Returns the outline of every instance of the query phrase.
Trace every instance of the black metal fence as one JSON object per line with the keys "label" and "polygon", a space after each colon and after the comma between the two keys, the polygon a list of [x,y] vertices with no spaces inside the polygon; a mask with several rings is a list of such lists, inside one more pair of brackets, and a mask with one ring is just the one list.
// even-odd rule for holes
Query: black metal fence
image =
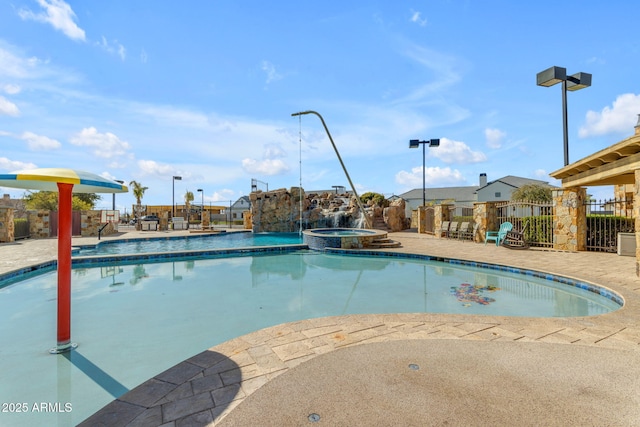
{"label": "black metal fence", "polygon": [[538,247],[553,248],[553,231],[555,214],[552,203],[546,203],[527,201],[510,201],[496,204],[497,211],[498,223],[509,222],[513,223],[513,229],[520,231],[526,228],[524,236],[525,241],[531,246]]}
{"label": "black metal fence", "polygon": [[586,251],[617,252],[617,237],[618,233],[631,233],[635,232],[635,221],[633,217],[633,204],[632,200],[620,199],[622,200],[611,200],[603,201],[589,200],[585,201],[587,230],[586,243]]}
{"label": "black metal fence", "polygon": [[26,238],[30,238],[29,225],[29,221],[24,218],[15,218],[14,221],[14,239],[17,240]]}

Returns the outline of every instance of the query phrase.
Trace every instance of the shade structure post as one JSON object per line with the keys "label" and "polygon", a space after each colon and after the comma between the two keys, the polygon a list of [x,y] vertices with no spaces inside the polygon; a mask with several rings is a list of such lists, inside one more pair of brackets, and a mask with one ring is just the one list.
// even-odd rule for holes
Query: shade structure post
{"label": "shade structure post", "polygon": [[57,344],[56,348],[50,351],[54,353],[60,353],[68,351],[77,346],[71,342],[71,260],[72,238],[72,194],[73,184],[63,183],[57,183],[59,192],[58,209],[58,258],[57,263],[58,285],[57,308]]}

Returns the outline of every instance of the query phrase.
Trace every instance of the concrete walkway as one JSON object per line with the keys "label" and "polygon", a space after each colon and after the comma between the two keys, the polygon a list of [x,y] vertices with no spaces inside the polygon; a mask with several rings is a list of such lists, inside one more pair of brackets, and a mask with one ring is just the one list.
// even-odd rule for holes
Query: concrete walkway
{"label": "concrete walkway", "polygon": [[[622,295],[626,306],[610,314],[579,318],[536,318],[433,314],[353,315],[307,320],[270,327],[212,347],[145,382],[90,417],[81,425],[138,426],[204,426],[390,425],[598,425],[621,426],[640,425],[640,281],[635,274],[635,259],[614,254],[557,252],[533,250],[515,251],[500,247],[436,239],[410,232],[389,234],[403,246],[389,251],[480,261],[559,274],[604,286]],[[55,259],[55,240],[33,240],[1,245],[0,273],[34,263]],[[160,232],[130,232],[110,238],[160,236]],[[91,238],[74,239],[73,244],[90,244]]]}

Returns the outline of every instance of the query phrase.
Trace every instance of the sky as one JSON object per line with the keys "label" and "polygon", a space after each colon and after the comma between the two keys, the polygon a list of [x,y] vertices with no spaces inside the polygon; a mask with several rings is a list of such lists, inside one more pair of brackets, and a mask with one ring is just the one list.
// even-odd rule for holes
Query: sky
{"label": "sky", "polygon": [[[626,0],[588,1],[574,7],[553,1],[484,0],[268,2],[261,1],[195,0],[189,2],[112,0],[99,2],[51,0],[0,0],[0,173],[43,167],[73,168],[147,187],[142,203],[152,205],[182,203],[187,190],[194,193],[196,203],[225,205],[251,192],[251,179],[256,179],[261,190],[300,186],[308,191],[350,186],[321,122],[315,114],[292,117],[292,113],[314,110],[324,119],[358,194],[374,191],[389,197],[423,186],[423,149],[409,149],[409,140],[440,138],[440,147],[426,148],[426,188],[476,185],[484,172],[490,181],[512,174],[560,185],[548,175],[563,167],[562,86],[537,87],[535,74],[552,66],[566,67],[568,73],[592,73],[592,87],[567,94],[569,157],[573,162],[632,135],[640,113],[640,42],[635,11]],[[131,193],[116,195],[116,209],[130,211],[135,199]],[[587,192],[601,199],[613,197],[610,188],[591,188]],[[96,207],[110,210],[113,196],[104,194]],[[0,188],[1,193],[21,198],[25,190]]]}

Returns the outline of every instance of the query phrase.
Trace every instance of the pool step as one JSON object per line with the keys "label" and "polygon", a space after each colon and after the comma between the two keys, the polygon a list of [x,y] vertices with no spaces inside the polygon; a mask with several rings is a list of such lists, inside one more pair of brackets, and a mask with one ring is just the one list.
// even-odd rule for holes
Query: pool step
{"label": "pool step", "polygon": [[401,246],[400,242],[394,241],[388,238],[378,238],[373,240],[369,246],[371,248],[392,248],[399,247]]}

